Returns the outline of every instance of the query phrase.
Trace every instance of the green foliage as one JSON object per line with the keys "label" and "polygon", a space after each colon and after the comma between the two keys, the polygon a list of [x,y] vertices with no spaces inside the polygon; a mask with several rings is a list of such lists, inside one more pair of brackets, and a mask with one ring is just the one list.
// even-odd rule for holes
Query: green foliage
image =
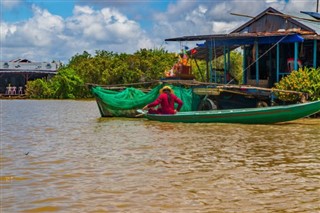
{"label": "green foliage", "polygon": [[[63,66],[58,70],[58,74],[49,80],[42,79],[28,82],[27,93],[29,97],[36,98],[82,98],[91,97],[90,91],[85,88],[85,83],[89,83],[101,85],[126,84],[147,81],[157,80],[164,76],[164,71],[171,69],[174,64],[178,61],[176,54],[168,52],[162,48],[156,48],[154,49],[141,49],[133,54],[117,53],[101,50],[96,50],[94,57],[85,51],[81,54],[77,54],[70,59],[69,64]],[[238,81],[242,77],[236,77],[241,67],[240,53],[235,53],[231,52],[231,71]],[[199,81],[206,80],[206,61],[198,61],[201,72],[197,69],[194,60],[191,60],[193,68],[193,73]],[[217,60],[217,67],[223,67],[223,58]]]}
{"label": "green foliage", "polygon": [[52,78],[49,84],[52,87],[50,87],[53,92],[53,98],[59,98],[66,99],[80,97],[84,97],[88,94],[86,94],[86,90],[84,86],[83,81],[75,72],[73,69],[69,68],[62,68],[57,75]]}
{"label": "green foliage", "polygon": [[84,51],[82,55],[77,54],[70,59],[69,62],[69,66],[72,68],[77,67],[78,64],[87,59],[90,59],[91,57],[91,56],[88,52]]}
{"label": "green foliage", "polygon": [[233,78],[238,82],[241,84],[243,79],[243,56],[240,52],[234,51],[233,50],[230,54],[230,73],[232,77]]}
{"label": "green foliage", "polygon": [[165,69],[166,70],[170,70],[172,67],[177,61],[175,54],[171,53],[169,53],[160,47],[159,49],[148,50],[146,49],[141,49],[133,55],[138,59],[138,65],[137,69],[141,71],[142,75],[141,77],[146,81],[149,81],[157,79],[163,77]]}
{"label": "green foliage", "polygon": [[[309,95],[309,99],[312,100],[320,100],[320,68],[316,69],[312,68],[306,68],[291,72],[291,74],[287,76],[282,78],[279,83],[276,83],[275,86],[276,89],[285,90],[291,90],[306,93]],[[283,93],[278,93],[280,99],[286,101],[293,101],[299,98],[297,95],[291,95]]]}
{"label": "green foliage", "polygon": [[170,69],[175,62],[175,58],[174,54],[168,52],[161,48],[159,49],[141,49],[133,54],[129,54],[123,53],[119,54],[106,51],[96,51],[96,55],[93,57],[85,51],[82,55],[77,55],[72,58],[68,66],[75,70],[76,72],[84,82],[89,83],[106,85],[107,84],[117,84],[132,83],[142,81],[148,81],[161,78],[165,69]]}
{"label": "green foliage", "polygon": [[161,78],[165,70],[171,68],[176,59],[174,55],[161,48],[159,49],[141,49],[133,54],[129,54],[123,53],[119,54],[102,50],[97,51],[95,56],[90,55],[88,52],[84,51],[83,54],[77,54],[70,59],[69,64],[62,67],[58,70],[58,74],[49,80],[42,79],[28,82],[28,96],[34,98],[82,98],[91,97],[90,91],[85,88],[85,83],[99,84],[102,85],[135,83],[141,81],[148,81]]}
{"label": "green foliage", "polygon": [[49,85],[45,79],[37,79],[33,81],[28,81],[26,87],[26,95],[31,98],[49,98],[52,96],[52,92],[50,88],[49,89]]}
{"label": "green foliage", "polygon": [[83,80],[77,75],[73,69],[64,67],[59,70],[58,74],[49,80],[41,79],[37,79],[33,81],[28,81],[27,86],[26,95],[31,98],[59,98],[66,99],[79,97],[83,98],[84,97],[89,97],[90,95],[84,86]]}
{"label": "green foliage", "polygon": [[200,61],[198,60],[196,61],[191,58],[190,62],[192,69],[192,73],[195,77],[196,80],[203,81],[203,82],[207,81],[207,73],[206,75],[207,70],[206,66],[206,61],[202,60]]}
{"label": "green foliage", "polygon": [[[232,51],[231,53],[230,51],[230,78],[233,79],[240,84],[241,82],[242,84],[242,75],[243,77],[242,68],[242,55],[241,53],[236,51]],[[198,59],[196,63],[192,58],[191,63],[193,70],[193,75],[194,73],[196,79],[200,81],[207,81],[207,68],[206,61],[199,61]],[[224,58],[225,57],[221,56],[212,60],[212,66],[213,70],[218,70],[217,73],[217,77],[222,76],[224,75],[223,71],[218,71],[224,69]]]}
{"label": "green foliage", "polygon": [[[231,79],[229,80],[234,79],[236,82],[241,83],[242,83],[242,74],[243,76],[242,67],[242,54],[239,52],[235,51],[231,51],[230,54],[230,71],[229,71]],[[213,64],[213,69],[224,69],[224,56],[221,56],[216,59],[214,59]]]}

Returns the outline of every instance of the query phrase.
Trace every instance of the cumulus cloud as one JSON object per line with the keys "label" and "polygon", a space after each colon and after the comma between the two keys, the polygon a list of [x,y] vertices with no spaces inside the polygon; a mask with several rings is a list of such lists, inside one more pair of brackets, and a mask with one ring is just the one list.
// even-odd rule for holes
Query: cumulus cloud
{"label": "cumulus cloud", "polygon": [[315,11],[316,7],[316,1],[309,1],[307,5],[305,1],[297,0],[290,0],[290,1],[285,4],[284,2],[282,5],[282,9],[287,12],[289,13],[293,13],[297,15],[301,10],[306,11]]}
{"label": "cumulus cloud", "polygon": [[3,0],[1,1],[0,2],[0,6],[4,8],[5,9],[11,9],[18,6],[23,1],[21,0]]}
{"label": "cumulus cloud", "polygon": [[[158,9],[154,6],[151,10],[139,2],[133,3],[128,1],[87,1],[78,0],[81,4],[75,5],[71,15],[65,18],[51,13],[46,9],[33,5],[32,8],[33,16],[25,21],[13,23],[0,22],[1,56],[9,60],[14,58],[25,57],[31,60],[57,60],[68,61],[73,55],[87,51],[92,54],[97,50],[132,53],[142,48],[157,48],[164,45],[164,39],[189,35],[218,34],[230,32],[250,19],[242,17],[230,15],[231,12],[254,16],[260,13],[268,7],[273,7],[281,12],[287,13],[292,12],[298,13],[301,9],[314,11],[316,1],[307,5],[301,0],[225,0],[200,1],[178,0],[168,4],[167,8]],[[2,0],[0,6],[8,8],[17,7],[21,1],[9,0]],[[179,51],[179,44],[170,42],[163,47],[170,51]],[[160,2],[145,1],[145,5],[158,4]],[[148,23],[148,27],[143,28],[142,22]],[[191,48],[196,43],[188,43]]]}
{"label": "cumulus cloud", "polygon": [[[81,53],[87,51],[94,54],[95,50],[105,50],[117,52],[126,52],[131,53],[141,48],[152,48],[154,45],[152,41],[140,27],[139,23],[129,19],[126,16],[115,9],[108,8],[104,8],[100,10],[95,10],[88,6],[74,6],[73,15],[65,19],[59,16],[51,14],[49,11],[33,5],[33,17],[23,22],[9,24],[1,21],[1,33],[0,35],[2,48],[9,60],[13,58],[22,57],[26,57],[32,60],[46,60],[59,59],[65,61],[77,53]],[[25,48],[21,55],[13,55]]]}
{"label": "cumulus cloud", "polygon": [[[170,4],[165,12],[155,14],[154,17],[155,22],[153,30],[154,35],[159,35],[164,38],[170,38],[188,35],[194,35],[217,34],[229,33],[251,19],[233,15],[229,13],[236,13],[245,15],[256,16],[269,7],[272,7],[284,13],[290,13],[292,12],[297,14],[302,8],[305,10],[314,11],[315,3],[305,4],[305,2],[300,0],[223,0],[201,1],[197,2],[185,0],[181,0],[174,3]],[[177,45],[172,42],[168,42],[166,48],[170,50],[179,49],[179,44]],[[185,45],[195,45],[195,42],[185,42]]]}
{"label": "cumulus cloud", "polygon": [[[47,10],[43,10],[33,5],[34,16],[24,22],[14,23],[10,23],[12,24],[1,22],[1,45],[5,53],[5,56],[9,59],[20,57],[29,57],[32,59],[36,59],[39,54],[41,58],[40,52],[44,52],[44,56],[50,56],[50,50],[52,50],[52,44],[56,41],[57,35],[63,31],[63,21],[61,17],[50,14]],[[18,53],[20,55],[15,55]]]}
{"label": "cumulus cloud", "polygon": [[82,48],[90,48],[94,47],[97,49],[106,49],[110,51],[114,51],[114,49],[106,48],[111,46],[120,45],[115,49],[119,50],[124,49],[120,52],[132,52],[140,48],[137,45],[140,40],[148,40],[146,33],[142,29],[140,25],[136,22],[127,18],[124,14],[120,13],[118,10],[110,8],[104,8],[100,10],[94,10],[86,6],[76,6],[72,17],[66,19],[65,23],[68,31],[68,35],[72,37],[76,37],[81,40],[87,41],[87,45]]}

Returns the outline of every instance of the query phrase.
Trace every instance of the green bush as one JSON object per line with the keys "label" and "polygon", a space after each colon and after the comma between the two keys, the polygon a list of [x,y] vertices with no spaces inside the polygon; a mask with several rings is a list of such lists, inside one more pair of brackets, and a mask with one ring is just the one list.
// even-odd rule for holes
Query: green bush
{"label": "green bush", "polygon": [[[277,89],[284,90],[289,90],[301,92],[306,93],[308,94],[309,100],[313,101],[316,100],[320,100],[320,68],[315,69],[313,68],[303,68],[305,69],[300,69],[297,71],[293,71],[291,74],[284,77],[280,80],[280,82],[275,84],[275,88]],[[293,101],[298,99],[299,97],[296,95],[289,94],[280,92],[278,95],[281,100],[288,101]]]}
{"label": "green bush", "polygon": [[85,87],[82,79],[76,74],[74,70],[70,68],[64,67],[59,70],[58,74],[49,80],[41,79],[37,79],[33,81],[28,81],[27,86],[26,95],[31,98],[53,98],[68,99],[90,97],[89,91]]}
{"label": "green bush", "polygon": [[33,81],[28,81],[26,87],[26,95],[30,98],[49,98],[52,96],[52,92],[50,88],[49,89],[49,85],[45,79],[37,79]]}

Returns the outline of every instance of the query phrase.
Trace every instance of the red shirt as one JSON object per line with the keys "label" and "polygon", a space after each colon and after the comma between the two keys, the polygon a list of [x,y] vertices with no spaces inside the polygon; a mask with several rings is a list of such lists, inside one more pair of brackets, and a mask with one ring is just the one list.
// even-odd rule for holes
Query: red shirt
{"label": "red shirt", "polygon": [[[175,114],[174,109],[174,103],[177,103],[178,105],[177,110],[178,112],[181,108],[183,104],[183,103],[176,95],[172,94],[161,93],[159,96],[155,101],[149,104],[148,105],[149,108],[154,107],[160,104],[162,106],[155,111],[153,111],[153,113],[164,114]],[[171,101],[169,104],[168,95],[172,96],[171,97]]]}

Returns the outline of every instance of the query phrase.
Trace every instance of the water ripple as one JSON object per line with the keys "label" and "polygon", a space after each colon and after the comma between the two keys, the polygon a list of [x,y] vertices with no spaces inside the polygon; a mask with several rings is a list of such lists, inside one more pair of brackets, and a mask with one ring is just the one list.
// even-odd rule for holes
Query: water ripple
{"label": "water ripple", "polygon": [[113,118],[100,118],[96,103],[92,101],[7,100],[1,101],[2,131],[0,164],[1,208],[1,212],[189,212],[248,212],[252,213],[277,212],[320,212],[320,174],[320,155],[319,151],[320,119],[303,119],[286,124],[270,125],[201,124],[163,123],[141,119]]}

